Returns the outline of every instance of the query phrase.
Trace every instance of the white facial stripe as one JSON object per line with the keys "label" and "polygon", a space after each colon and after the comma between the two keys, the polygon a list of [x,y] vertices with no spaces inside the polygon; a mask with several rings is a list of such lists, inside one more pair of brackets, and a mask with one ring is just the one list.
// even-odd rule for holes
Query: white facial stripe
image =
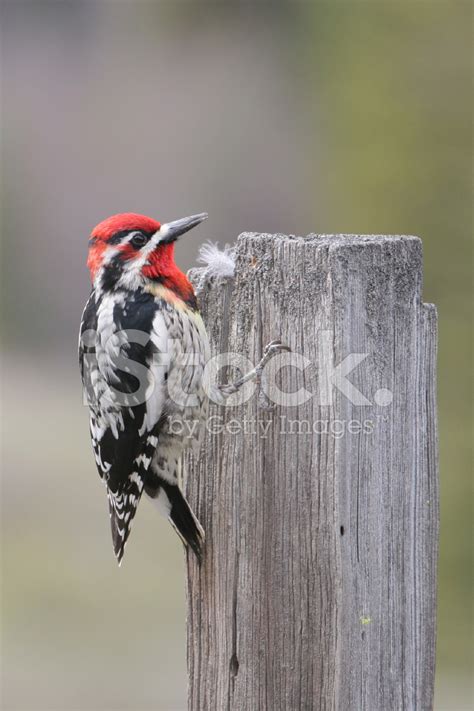
{"label": "white facial stripe", "polygon": [[140,249],[140,256],[133,260],[129,262],[126,268],[127,270],[132,271],[136,268],[140,269],[146,264],[148,257],[155,249],[162,238],[161,234],[161,230],[158,230],[150,239],[146,245]]}
{"label": "white facial stripe", "polygon": [[138,232],[134,231],[124,237],[118,245],[109,245],[106,249],[104,253],[102,264],[107,265],[120,250],[121,246],[128,243]]}
{"label": "white facial stripe", "polygon": [[167,237],[169,230],[169,226],[168,224],[165,224],[161,225],[160,230],[155,234],[159,234],[159,241],[161,241]]}
{"label": "white facial stripe", "polygon": [[[168,231],[167,225],[162,225],[160,229],[154,233],[148,242],[141,249],[137,251],[137,256],[124,263],[122,274],[119,280],[118,284],[123,287],[130,288],[138,288],[141,284],[143,280],[141,273],[142,268],[147,264],[149,256],[156,248],[161,241],[165,238]],[[103,271],[111,261],[120,251],[120,247],[130,242],[136,234],[142,234],[136,230],[126,235],[118,245],[112,245],[108,246],[104,253],[102,265],[96,277],[96,287],[99,288]]]}
{"label": "white facial stripe", "polygon": [[162,238],[161,230],[158,230],[150,239],[146,245],[140,250],[136,258],[132,259],[124,265],[122,274],[119,281],[119,285],[126,288],[135,289],[142,285],[144,279],[141,273],[142,268],[148,263],[148,259],[150,255],[156,248]]}
{"label": "white facial stripe", "polygon": [[104,254],[103,258],[102,265],[107,265],[119,251],[118,246],[112,245],[114,246],[108,246],[105,251]]}

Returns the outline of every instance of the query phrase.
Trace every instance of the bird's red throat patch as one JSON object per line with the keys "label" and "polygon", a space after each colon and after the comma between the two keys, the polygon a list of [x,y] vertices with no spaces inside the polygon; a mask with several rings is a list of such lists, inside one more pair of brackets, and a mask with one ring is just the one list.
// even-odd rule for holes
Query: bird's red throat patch
{"label": "bird's red throat patch", "polygon": [[174,243],[162,245],[148,256],[148,263],[141,269],[144,276],[161,284],[166,288],[175,293],[177,297],[188,303],[194,302],[195,297],[194,290],[189,280],[186,276],[177,266],[174,260]]}

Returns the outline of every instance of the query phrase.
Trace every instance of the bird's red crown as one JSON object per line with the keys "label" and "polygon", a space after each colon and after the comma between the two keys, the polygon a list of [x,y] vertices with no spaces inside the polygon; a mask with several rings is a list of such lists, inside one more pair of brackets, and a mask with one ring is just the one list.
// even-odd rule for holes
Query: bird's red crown
{"label": "bird's red crown", "polygon": [[89,242],[89,251],[87,263],[94,283],[100,278],[107,283],[127,288],[128,284],[137,284],[139,279],[155,281],[169,289],[186,302],[194,302],[194,291],[188,279],[179,269],[174,260],[174,241],[182,234],[198,224],[208,216],[204,213],[165,224],[149,217],[134,213],[120,213],[101,221],[93,230]]}

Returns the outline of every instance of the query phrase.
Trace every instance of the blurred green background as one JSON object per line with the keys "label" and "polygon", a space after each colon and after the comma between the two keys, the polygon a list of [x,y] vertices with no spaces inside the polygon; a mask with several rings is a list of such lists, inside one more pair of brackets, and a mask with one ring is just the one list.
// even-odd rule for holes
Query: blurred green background
{"label": "blurred green background", "polygon": [[76,332],[89,285],[85,264],[88,232],[99,220],[115,212],[138,211],[165,221],[207,209],[211,217],[203,230],[178,243],[178,261],[186,269],[194,263],[200,239],[231,241],[242,231],[410,233],[423,237],[425,261],[424,300],[438,305],[440,321],[439,386],[442,516],[439,587],[439,623],[436,709],[472,709],[472,598],[470,433],[471,297],[472,3],[422,0],[231,2],[80,0],[56,2],[9,0],[2,2],[2,192],[4,355],[3,401],[2,574],[2,708],[41,711],[184,710],[186,706],[184,572],[180,541],[146,502],[141,507],[124,565],[119,571],[113,560],[105,495],[94,468],[76,361]]}

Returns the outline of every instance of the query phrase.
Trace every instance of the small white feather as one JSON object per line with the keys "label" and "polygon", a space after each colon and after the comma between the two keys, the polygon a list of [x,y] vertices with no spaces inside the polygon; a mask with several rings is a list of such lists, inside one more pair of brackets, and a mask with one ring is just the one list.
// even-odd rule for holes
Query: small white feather
{"label": "small white feather", "polygon": [[221,250],[217,244],[209,241],[203,244],[199,251],[198,260],[201,264],[205,265],[207,274],[214,277],[230,277],[234,276],[235,266],[235,249],[227,244]]}

